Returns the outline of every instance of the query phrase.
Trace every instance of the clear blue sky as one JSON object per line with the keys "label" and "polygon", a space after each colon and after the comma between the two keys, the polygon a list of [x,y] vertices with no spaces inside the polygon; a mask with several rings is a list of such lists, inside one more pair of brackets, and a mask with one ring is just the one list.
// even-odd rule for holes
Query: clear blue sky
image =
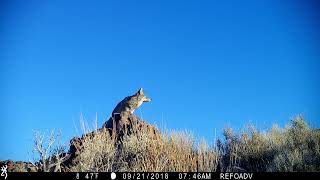
{"label": "clear blue sky", "polygon": [[28,155],[32,150],[33,130],[44,131],[53,129],[61,130],[65,143],[77,134],[75,125],[79,128],[80,112],[91,125],[97,112],[99,127],[108,118],[115,105],[127,95],[131,95],[141,87],[145,88],[145,93],[154,100],[134,112],[150,123],[162,124],[169,129],[192,130],[197,137],[203,137],[213,142],[215,128],[219,134],[223,128],[228,126],[238,129],[249,123],[253,123],[262,130],[276,123],[283,127],[293,116],[302,113],[314,127],[320,127],[320,99],[319,52],[317,48],[319,27],[313,4],[302,1],[165,1],[61,1],[13,1],[1,1],[0,8],[0,93],[1,142],[0,159],[28,160]]}

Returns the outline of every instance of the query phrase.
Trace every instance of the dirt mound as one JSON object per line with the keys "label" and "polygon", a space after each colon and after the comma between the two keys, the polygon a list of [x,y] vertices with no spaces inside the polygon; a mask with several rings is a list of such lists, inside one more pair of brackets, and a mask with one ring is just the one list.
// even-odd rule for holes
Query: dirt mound
{"label": "dirt mound", "polygon": [[160,131],[153,126],[147,123],[135,115],[123,113],[113,117],[108,120],[103,126],[103,127],[96,130],[92,132],[85,134],[81,137],[76,137],[70,140],[70,146],[68,154],[70,158],[62,164],[67,168],[64,169],[70,169],[79,162],[79,156],[83,151],[83,143],[88,139],[93,139],[96,134],[103,133],[107,133],[109,137],[113,140],[115,146],[122,147],[117,145],[122,143],[123,136],[127,135],[129,136],[132,134],[138,134],[141,132],[148,132],[151,138],[160,139]]}

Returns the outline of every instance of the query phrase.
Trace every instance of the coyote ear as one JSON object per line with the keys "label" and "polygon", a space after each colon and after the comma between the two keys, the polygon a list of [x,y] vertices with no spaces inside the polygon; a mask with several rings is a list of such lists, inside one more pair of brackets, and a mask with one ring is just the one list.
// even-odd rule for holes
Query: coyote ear
{"label": "coyote ear", "polygon": [[143,88],[140,88],[137,93],[138,94],[143,94]]}

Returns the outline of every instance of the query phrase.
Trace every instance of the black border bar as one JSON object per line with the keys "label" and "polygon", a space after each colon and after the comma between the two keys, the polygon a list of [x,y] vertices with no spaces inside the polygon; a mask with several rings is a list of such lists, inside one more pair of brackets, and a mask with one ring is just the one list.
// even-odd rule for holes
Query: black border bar
{"label": "black border bar", "polygon": [[[315,179],[320,180],[320,172],[256,172],[187,172],[189,173],[181,172],[116,172],[113,176],[115,180],[125,179],[126,180],[141,180],[145,179],[147,180],[151,179],[154,180],[161,179],[192,180],[209,179],[220,180],[224,179],[231,180],[239,180],[264,179],[273,180],[274,178],[289,179]],[[6,180],[15,179],[22,179],[26,180],[31,179],[39,179],[43,180],[54,179],[63,180],[61,179],[84,180],[106,180],[111,179],[111,172],[59,172],[55,173],[51,172],[8,172]],[[0,180],[6,179],[1,175]]]}

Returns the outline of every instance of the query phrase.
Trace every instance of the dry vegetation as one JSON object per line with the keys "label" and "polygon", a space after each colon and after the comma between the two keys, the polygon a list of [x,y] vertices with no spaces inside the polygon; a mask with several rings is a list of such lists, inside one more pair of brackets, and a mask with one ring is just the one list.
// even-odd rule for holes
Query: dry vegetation
{"label": "dry vegetation", "polygon": [[231,129],[224,129],[224,139],[218,139],[211,148],[203,139],[198,144],[190,132],[165,132],[161,135],[161,139],[150,138],[147,133],[142,132],[129,136],[125,136],[122,142],[114,143],[107,133],[97,131],[94,137],[86,140],[84,143],[84,151],[80,155],[80,163],[71,169],[73,171],[171,171],[320,171],[320,131],[311,129],[300,115],[292,120],[286,127],[282,129],[275,125],[267,131],[263,132],[258,132],[253,126],[249,126],[240,133],[236,133]]}
{"label": "dry vegetation", "polygon": [[[66,156],[64,152],[65,150],[65,146],[61,144],[61,138],[60,140],[61,134],[62,133],[55,133],[54,129],[50,133],[46,134],[46,133],[42,134],[38,132],[34,132],[34,138],[33,161],[35,162],[34,166],[38,171],[45,172],[61,172],[61,164],[70,156]],[[34,155],[37,153],[38,157]],[[19,168],[22,169],[24,168]]]}

